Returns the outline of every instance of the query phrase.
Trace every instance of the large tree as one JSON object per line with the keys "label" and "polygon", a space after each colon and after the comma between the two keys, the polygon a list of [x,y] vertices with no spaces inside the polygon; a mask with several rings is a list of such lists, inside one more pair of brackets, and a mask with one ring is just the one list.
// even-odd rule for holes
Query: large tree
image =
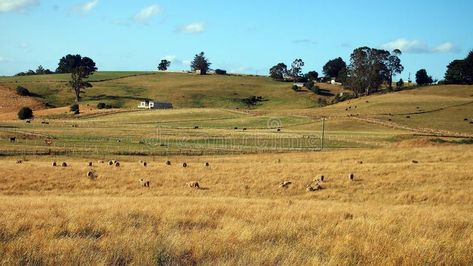
{"label": "large tree", "polygon": [[351,55],[350,62],[347,75],[348,87],[353,90],[355,96],[363,94],[368,95],[373,92],[376,92],[384,81],[388,80],[389,71],[387,67],[386,63],[390,54],[388,51],[365,47],[362,47],[355,49]]}
{"label": "large tree", "polygon": [[423,86],[424,85],[428,85],[433,83],[433,81],[432,77],[428,75],[426,70],[424,69],[420,69],[420,70],[416,72],[416,81],[417,85]]}
{"label": "large tree", "polygon": [[317,79],[319,75],[317,71],[309,71],[306,75],[307,79],[310,81],[312,81],[317,80]]}
{"label": "large tree", "polygon": [[203,75],[207,74],[208,71],[211,64],[207,58],[205,57],[204,52],[199,53],[201,54],[196,54],[193,61],[191,63],[191,67],[192,71],[196,71],[199,70],[201,75]]}
{"label": "large tree", "polygon": [[339,57],[328,61],[323,67],[323,72],[325,76],[331,78],[335,78],[338,82],[342,71],[346,70],[347,65],[341,57]]}
{"label": "large tree", "polygon": [[404,67],[401,63],[401,61],[399,57],[402,53],[399,49],[396,49],[392,51],[392,52],[388,57],[386,63],[387,71],[388,71],[387,75],[388,79],[387,82],[390,89],[392,89],[393,77],[394,76],[398,74],[401,74],[404,69]]}
{"label": "large tree", "polygon": [[97,70],[96,64],[93,60],[88,57],[83,57],[80,55],[72,55],[68,54],[60,59],[57,70],[55,71],[62,73],[71,73],[71,81],[68,82],[75,95],[75,101],[79,103],[81,90],[85,88],[92,87],[90,83],[85,80]]}
{"label": "large tree", "polygon": [[284,80],[284,76],[287,75],[288,72],[287,67],[284,63],[278,63],[278,64],[272,67],[269,71],[270,77],[274,80],[280,80],[278,81]]}
{"label": "large tree", "polygon": [[447,66],[447,70],[445,74],[445,82],[449,84],[473,84],[473,51],[470,51],[468,55],[465,59],[461,60],[454,60]]}
{"label": "large tree", "polygon": [[158,66],[158,70],[162,71],[166,71],[169,67],[171,65],[171,61],[169,61],[165,59],[161,60],[161,61]]}
{"label": "large tree", "polygon": [[302,75],[302,68],[304,65],[304,63],[302,59],[295,59],[291,65],[291,69],[289,71],[289,75],[295,80],[299,79]]}

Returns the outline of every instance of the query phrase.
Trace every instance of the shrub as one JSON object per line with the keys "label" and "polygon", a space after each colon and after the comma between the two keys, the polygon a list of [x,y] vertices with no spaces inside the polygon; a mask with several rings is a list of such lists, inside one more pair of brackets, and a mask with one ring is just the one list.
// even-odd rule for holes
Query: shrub
{"label": "shrub", "polygon": [[31,119],[33,116],[33,112],[31,108],[27,107],[23,107],[19,110],[18,114],[18,118],[22,120],[29,119]]}
{"label": "shrub", "polygon": [[21,96],[29,96],[30,94],[30,92],[28,91],[29,90],[21,86],[18,86],[16,89],[16,93]]}
{"label": "shrub", "polygon": [[74,114],[78,114],[80,113],[79,106],[77,103],[75,103],[70,106],[70,111],[74,113]]}
{"label": "shrub", "polygon": [[308,89],[314,93],[317,94],[321,93],[320,92],[320,88],[317,86],[315,85],[309,88]]}
{"label": "shrub", "polygon": [[113,108],[113,106],[109,104],[101,102],[97,104],[97,108],[100,109],[109,109]]}
{"label": "shrub", "polygon": [[220,69],[216,69],[215,72],[217,75],[226,75],[227,73],[227,71],[225,70]]}

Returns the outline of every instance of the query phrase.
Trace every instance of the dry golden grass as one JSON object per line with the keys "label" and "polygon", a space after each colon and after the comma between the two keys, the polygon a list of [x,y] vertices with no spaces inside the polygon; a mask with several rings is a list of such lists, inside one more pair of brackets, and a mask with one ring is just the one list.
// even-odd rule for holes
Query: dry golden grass
{"label": "dry golden grass", "polygon": [[[67,264],[104,265],[206,264],[219,265],[315,265],[322,264],[337,265],[356,264],[367,265],[432,264],[471,265],[473,260],[473,150],[469,146],[440,145],[414,148],[399,147],[375,150],[352,150],[311,153],[208,157],[146,158],[149,166],[143,167],[138,161],[145,158],[120,158],[121,168],[93,162],[98,178],[90,181],[86,176],[90,159],[48,158],[29,158],[21,164],[16,164],[16,158],[1,159],[0,167],[0,264],[61,265]],[[304,188],[320,173],[326,177],[322,190],[309,193]],[[185,182],[197,180],[204,189],[190,189]],[[52,160],[69,162],[67,168],[51,167]],[[140,187],[139,178],[151,181],[151,188]],[[279,183],[285,180],[294,182],[286,189],[279,188]],[[348,173],[355,173],[355,182],[348,181]],[[169,159],[174,163],[170,167],[164,163]],[[183,162],[189,163],[187,168],[182,167]]]}

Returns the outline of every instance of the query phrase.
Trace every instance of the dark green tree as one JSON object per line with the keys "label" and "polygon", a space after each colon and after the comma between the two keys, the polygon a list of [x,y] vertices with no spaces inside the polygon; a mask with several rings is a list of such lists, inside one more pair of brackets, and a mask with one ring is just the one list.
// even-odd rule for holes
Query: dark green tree
{"label": "dark green tree", "polygon": [[169,67],[171,65],[171,61],[169,61],[165,59],[161,60],[161,61],[158,66],[158,70],[162,71],[166,71]]}
{"label": "dark green tree", "polygon": [[304,65],[304,63],[302,59],[295,59],[291,65],[291,69],[289,71],[289,75],[292,76],[293,79],[296,80],[302,76],[302,68]]}
{"label": "dark green tree", "polygon": [[191,63],[191,67],[192,71],[196,71],[199,70],[201,75],[206,75],[208,71],[211,64],[207,58],[205,57],[204,52],[199,53],[201,54],[196,54],[193,61]]}
{"label": "dark green tree", "polygon": [[284,63],[278,63],[278,64],[272,67],[269,71],[270,76],[273,80],[277,80],[280,81],[284,80],[284,76],[287,75],[288,72],[287,67]]}
{"label": "dark green tree", "polygon": [[318,72],[314,71],[309,71],[306,75],[307,79],[310,81],[318,80],[317,79],[319,75]]}
{"label": "dark green tree", "polygon": [[332,78],[336,78],[337,81],[339,81],[340,72],[344,70],[347,66],[343,59],[339,57],[328,61],[323,67],[323,72],[326,77]]}
{"label": "dark green tree", "polygon": [[365,47],[356,48],[351,55],[350,64],[348,68],[347,81],[347,85],[354,93],[356,97],[362,94],[369,95],[370,93],[378,91],[382,83],[388,79],[389,73],[386,63],[390,54],[388,51]]}
{"label": "dark green tree", "polygon": [[79,102],[80,98],[80,94],[82,89],[92,87],[92,85],[88,82],[84,80],[94,73],[97,69],[95,62],[91,59],[87,57],[83,57],[80,55],[70,55],[70,54],[60,59],[57,70],[57,72],[62,73],[71,73],[71,81],[68,82],[74,92],[75,96],[75,101]]}
{"label": "dark green tree", "polygon": [[416,72],[416,83],[421,86],[426,85],[432,84],[433,82],[433,81],[432,77],[428,75],[426,70],[424,69],[420,69],[420,70]]}
{"label": "dark green tree", "polygon": [[445,74],[445,83],[450,84],[473,84],[473,51],[470,51],[468,55],[465,59],[461,60],[454,60],[447,66],[447,70]]}
{"label": "dark green tree", "polygon": [[27,107],[22,107],[17,114],[19,119],[22,120],[29,119],[33,117],[33,112],[31,108]]}
{"label": "dark green tree", "polygon": [[394,76],[398,74],[401,74],[404,69],[404,67],[401,63],[401,61],[399,57],[403,53],[398,49],[396,49],[392,51],[392,52],[388,57],[386,62],[387,72],[388,70],[387,76],[388,80],[387,81],[389,88],[392,89],[393,77]]}

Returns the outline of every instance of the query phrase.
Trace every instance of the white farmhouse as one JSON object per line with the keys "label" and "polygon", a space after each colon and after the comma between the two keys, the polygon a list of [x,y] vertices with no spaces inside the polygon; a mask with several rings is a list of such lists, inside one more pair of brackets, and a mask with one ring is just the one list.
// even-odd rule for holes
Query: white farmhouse
{"label": "white farmhouse", "polygon": [[147,101],[142,101],[138,106],[138,108],[145,109],[171,109],[173,108],[172,103],[162,102],[155,101],[151,101],[145,100]]}

